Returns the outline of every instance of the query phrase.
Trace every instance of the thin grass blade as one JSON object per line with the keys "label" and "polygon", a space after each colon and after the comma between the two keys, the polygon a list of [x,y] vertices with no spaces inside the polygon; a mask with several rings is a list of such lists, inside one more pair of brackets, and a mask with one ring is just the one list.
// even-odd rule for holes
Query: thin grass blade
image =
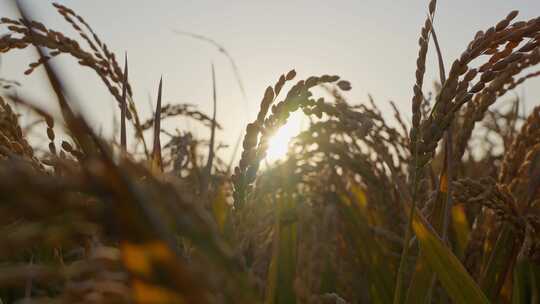
{"label": "thin grass blade", "polygon": [[205,192],[208,188],[210,180],[212,167],[215,155],[215,139],[216,125],[217,103],[217,95],[216,88],[215,69],[213,63],[211,68],[212,73],[213,105],[213,112],[211,130],[210,142],[207,163],[205,167],[203,178],[203,192]]}
{"label": "thin grass blade", "polygon": [[161,76],[159,84],[157,101],[154,119],[154,134],[153,148],[151,158],[151,168],[156,172],[163,172],[163,168],[161,148],[160,140],[161,124],[161,114],[162,92],[162,85],[163,81]]}
{"label": "thin grass blade", "polygon": [[128,71],[128,61],[127,52],[125,55],[125,62],[123,79],[122,84],[122,94],[121,117],[121,148],[123,152],[127,151],[126,125],[127,98],[127,93]]}

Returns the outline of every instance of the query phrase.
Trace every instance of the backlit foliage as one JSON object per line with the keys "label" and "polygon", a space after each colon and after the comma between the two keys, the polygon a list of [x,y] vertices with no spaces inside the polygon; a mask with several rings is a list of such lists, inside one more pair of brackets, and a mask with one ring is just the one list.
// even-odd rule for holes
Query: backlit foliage
{"label": "backlit foliage", "polygon": [[[440,82],[430,94],[423,86],[429,42],[433,41],[438,58],[442,59],[433,22],[437,3],[432,0],[421,32],[412,101],[412,121],[409,126],[392,103],[395,119],[388,123],[372,98],[360,103],[349,102],[341,92],[351,90],[351,84],[335,75],[312,76],[299,80],[294,69],[282,75],[264,91],[257,118],[246,126],[239,163],[232,170],[219,156],[214,130],[221,128],[213,115],[204,114],[191,105],[162,103],[162,91],[167,89],[160,83],[155,117],[140,120],[128,78],[127,59],[124,68],[82,17],[62,4],[53,5],[80,37],[72,38],[28,18],[21,7],[21,18],[1,18],[0,26],[7,34],[0,38],[0,52],[5,53],[27,48],[38,49],[39,60],[30,64],[26,74],[43,67],[55,92],[62,117],[51,115],[8,90],[20,84],[2,79],[0,83],[5,90],[0,102],[0,301],[7,303],[302,303],[536,303],[540,298],[540,106],[521,117],[519,99],[503,101],[510,91],[540,73],[529,70],[540,62],[540,18],[517,21],[518,11],[511,12],[494,26],[478,32],[447,71],[440,60]],[[73,110],[61,78],[50,61],[57,56],[70,56],[96,73],[118,103],[121,120],[121,140],[104,141],[87,123],[83,115]],[[294,112],[305,116],[309,126],[292,139],[287,157],[261,169],[273,135],[285,124]],[[192,119],[211,130],[212,138],[198,138],[189,132],[160,130],[160,121],[180,116]],[[22,125],[14,106],[30,109],[39,120],[32,129]],[[46,134],[48,141],[46,150],[32,142],[33,134]],[[126,138],[126,120],[132,121],[135,138]],[[153,145],[146,144],[143,133],[153,131]],[[165,132],[167,140],[161,143],[160,134]]]}

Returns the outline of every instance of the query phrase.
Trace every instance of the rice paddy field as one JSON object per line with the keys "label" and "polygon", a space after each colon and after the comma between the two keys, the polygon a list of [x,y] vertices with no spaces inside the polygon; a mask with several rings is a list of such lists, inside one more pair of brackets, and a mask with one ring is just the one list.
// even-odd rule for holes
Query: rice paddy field
{"label": "rice paddy field", "polygon": [[[521,99],[511,92],[540,74],[540,18],[522,19],[516,10],[477,31],[458,58],[446,59],[438,42],[436,23],[437,2],[426,2],[426,17],[419,29],[414,80],[410,92],[410,122],[391,102],[391,121],[372,97],[361,103],[350,102],[344,92],[354,89],[349,81],[331,73],[300,78],[295,70],[285,71],[257,97],[258,116],[243,127],[242,135],[227,132],[216,118],[218,104],[213,70],[213,111],[205,113],[193,105],[161,101],[165,88],[160,81],[152,116],[142,116],[130,82],[128,56],[112,52],[82,13],[56,3],[52,7],[76,33],[68,35],[30,18],[26,7],[19,6],[19,16],[0,16],[0,53],[4,55],[22,49],[33,49],[39,58],[20,69],[25,75],[44,70],[60,111],[52,114],[30,97],[23,97],[10,90],[19,83],[2,77],[0,96],[0,303],[288,303],[340,304],[351,303],[540,303],[540,105],[524,111]],[[55,57],[73,57],[79,69],[93,72],[110,93],[117,119],[113,139],[102,136],[75,105],[77,96],[67,93],[66,77],[54,65]],[[163,121],[189,120],[208,131],[209,136],[201,136],[187,130],[162,128]],[[220,131],[237,144],[227,148],[237,157],[225,157],[215,132]],[[287,122],[300,116],[307,122],[305,128],[291,129]],[[438,76],[435,86],[426,85],[426,69]],[[428,53],[439,59],[436,67],[425,64]],[[40,135],[46,143],[36,143]]]}

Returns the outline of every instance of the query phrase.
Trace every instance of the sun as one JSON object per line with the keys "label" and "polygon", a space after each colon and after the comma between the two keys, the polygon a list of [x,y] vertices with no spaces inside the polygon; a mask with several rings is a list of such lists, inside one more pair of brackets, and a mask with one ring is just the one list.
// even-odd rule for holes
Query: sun
{"label": "sun", "polygon": [[286,124],[283,126],[270,138],[267,153],[266,159],[269,163],[273,163],[279,160],[284,159],[287,154],[289,144],[292,138],[299,134],[302,129],[302,120],[303,116],[300,110],[291,114]]}

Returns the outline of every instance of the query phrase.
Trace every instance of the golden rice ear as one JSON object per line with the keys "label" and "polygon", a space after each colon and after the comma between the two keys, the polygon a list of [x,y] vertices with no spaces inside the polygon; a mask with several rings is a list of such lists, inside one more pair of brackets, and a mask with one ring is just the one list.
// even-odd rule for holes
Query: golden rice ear
{"label": "golden rice ear", "polygon": [[[314,76],[299,81],[293,85],[286,95],[285,99],[270,107],[277,97],[271,85],[267,88],[261,103],[260,110],[255,121],[247,125],[243,143],[244,150],[240,160],[239,165],[236,169],[232,178],[234,183],[234,199],[236,208],[241,208],[245,202],[246,197],[252,188],[259,169],[260,163],[266,156],[269,138],[281,127],[286,123],[291,113],[301,108],[306,115],[313,115],[319,118],[325,113],[330,115],[334,114],[334,110],[323,103],[325,99],[314,100],[310,90],[319,85],[332,84],[339,80],[338,76],[321,75],[320,77]],[[292,69],[285,77],[286,80],[292,80],[297,73]],[[275,87],[281,86],[282,78],[281,76]],[[347,88],[347,82],[343,82],[342,87]],[[271,113],[267,118],[269,108]]]}
{"label": "golden rice ear", "polygon": [[[434,25],[435,0],[431,0],[420,36],[412,100],[413,112],[410,129],[391,102],[397,124],[384,118],[388,114],[369,97],[365,103],[350,103],[342,92],[351,88],[350,83],[335,75],[311,76],[291,84],[297,73],[293,70],[282,75],[264,91],[256,118],[246,126],[241,159],[232,176],[220,156],[221,145],[217,141],[217,81],[212,65],[213,114],[208,116],[188,104],[165,104],[161,78],[155,112],[145,123],[138,120],[128,79],[127,53],[122,71],[115,56],[80,15],[60,4],[53,5],[77,33],[77,40],[24,17],[16,19],[1,18],[0,52],[37,46],[40,57],[29,65],[28,74],[43,66],[54,90],[71,139],[53,128],[61,120],[33,105],[27,97],[9,96],[9,100],[38,113],[37,130],[26,126],[17,108],[0,98],[0,301],[127,303],[179,302],[194,303],[353,303],[526,302],[534,302],[538,294],[540,242],[535,233],[540,229],[540,105],[527,117],[522,116],[515,101],[511,109],[491,107],[511,90],[540,73],[526,70],[540,63],[540,18],[517,22],[515,10],[491,27],[478,32],[446,72]],[[115,140],[103,141],[69,101],[62,79],[51,59],[65,53],[96,72],[121,108],[120,146],[129,157],[118,158],[114,151]],[[261,168],[272,137],[299,109],[307,116],[310,124],[291,141],[288,158]],[[210,145],[187,132],[162,130],[164,119],[181,116],[196,120],[210,130]],[[429,40],[434,41],[439,63],[440,85],[428,94],[423,86]],[[137,139],[134,151],[127,152],[126,123],[131,119]],[[149,153],[143,135],[144,130],[153,130],[153,146]],[[317,85],[327,89],[319,99]],[[51,152],[37,140],[43,137]],[[163,146],[159,136],[170,138]],[[204,36],[192,37],[214,43]],[[172,166],[174,172],[162,172]]]}
{"label": "golden rice ear", "polygon": [[[89,134],[93,133],[83,117],[74,113],[69,104],[64,92],[64,87],[58,75],[47,59],[42,48],[34,36],[35,34],[34,30],[30,27],[27,28],[30,33],[31,40],[37,51],[41,59],[51,86],[57,98],[62,115],[72,138],[81,148],[86,155],[96,155],[97,151],[92,139]],[[17,6],[21,14],[24,26],[30,24],[23,7],[17,0]]]}
{"label": "golden rice ear", "polygon": [[293,70],[291,70],[286,74],[285,78],[288,82],[289,81],[295,78],[296,74],[296,72],[293,68]]}
{"label": "golden rice ear", "polygon": [[337,85],[340,89],[344,91],[348,91],[352,89],[350,82],[342,80],[337,83]]}
{"label": "golden rice ear", "polygon": [[[424,96],[422,91],[425,71],[426,71],[425,64],[427,56],[430,34],[434,33],[432,30],[432,21],[435,13],[436,5],[436,0],[431,0],[429,4],[429,13],[421,30],[421,35],[418,42],[420,47],[416,64],[416,80],[413,88],[412,109],[413,116],[409,139],[410,139],[410,152],[412,156],[409,173],[412,178],[412,202],[408,216],[404,234],[404,240],[405,244],[402,249],[399,266],[397,273],[393,301],[394,304],[403,302],[404,292],[405,259],[407,259],[408,255],[409,246],[407,245],[412,237],[412,222],[414,218],[416,209],[419,180],[421,180],[423,171],[418,169],[418,152],[420,147],[422,132],[421,127],[422,117],[421,106],[424,101]],[[441,68],[441,74],[444,78],[444,72]]]}
{"label": "golden rice ear", "polygon": [[[98,36],[86,21],[72,10],[60,4],[53,4],[59,13],[76,31],[85,43],[81,44],[75,39],[47,27],[41,23],[31,20],[14,20],[7,18],[1,19],[0,25],[8,26],[13,35],[6,35],[1,37],[2,53],[10,50],[27,48],[33,44],[37,46],[49,50],[39,57],[37,61],[30,64],[27,73],[31,73],[37,68],[60,54],[68,54],[75,58],[80,65],[94,70],[117,102],[120,110],[124,101],[121,91],[124,86],[124,76],[114,53],[110,51],[107,45],[100,40]],[[125,83],[127,94],[127,108],[125,112],[126,118],[132,122],[137,140],[143,144],[145,154],[149,157],[148,149],[143,135],[140,129],[140,122],[135,104],[131,98],[132,90],[129,83]]]}

